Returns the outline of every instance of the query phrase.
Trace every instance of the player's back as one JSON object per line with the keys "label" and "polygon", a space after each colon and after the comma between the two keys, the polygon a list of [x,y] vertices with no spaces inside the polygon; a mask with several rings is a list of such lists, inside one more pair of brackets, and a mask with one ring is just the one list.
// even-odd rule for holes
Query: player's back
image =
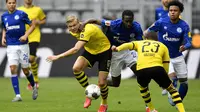
{"label": "player's back", "polygon": [[93,24],[87,24],[83,30],[83,31],[79,33],[75,33],[69,32],[79,40],[86,41],[87,43],[84,47],[86,51],[87,51],[92,54],[98,54],[103,52],[109,49],[110,49],[111,45],[107,37],[106,36],[99,27]]}
{"label": "player's back", "polygon": [[168,62],[169,60],[169,53],[167,47],[162,43],[157,41],[151,40],[144,40],[142,41],[137,41],[133,42],[135,46],[134,47],[134,48],[138,53],[137,70],[158,66],[162,66],[163,68],[163,62]]}

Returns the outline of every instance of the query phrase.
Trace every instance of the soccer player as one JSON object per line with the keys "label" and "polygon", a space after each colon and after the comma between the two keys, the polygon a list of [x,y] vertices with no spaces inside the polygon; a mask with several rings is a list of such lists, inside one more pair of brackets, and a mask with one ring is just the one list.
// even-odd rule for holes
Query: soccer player
{"label": "soccer player", "polygon": [[[128,10],[124,10],[122,14],[122,19],[110,20],[104,20],[106,19],[101,20],[91,19],[86,21],[85,23],[94,23],[102,26],[103,27],[108,27],[106,34],[110,41],[112,45],[112,47],[118,46],[124,43],[129,42],[133,40],[143,40],[142,35],[143,37],[143,32],[139,23],[135,21],[134,20],[134,15],[132,11]],[[116,52],[112,52],[112,56],[111,63],[110,72],[112,79],[113,80],[108,80],[108,86],[118,87],[120,86],[121,78],[121,70],[125,67],[127,67],[134,68],[136,63],[136,56],[132,56],[137,54],[136,53],[135,51],[130,52],[129,50],[123,50],[125,51]]]}
{"label": "soccer player", "polygon": [[161,18],[164,18],[168,16],[168,3],[172,1],[175,1],[173,0],[162,0],[162,6],[155,9],[155,20],[157,20]]}
{"label": "soccer player", "polygon": [[[17,76],[18,66],[20,62],[21,64],[22,70],[25,75],[33,88],[32,98],[35,100],[37,99],[38,93],[34,80],[33,76],[29,70],[28,65],[29,67],[29,60],[28,62],[29,56],[29,52],[28,39],[27,39],[30,33],[34,30],[35,26],[34,22],[31,23],[31,22],[28,17],[28,15],[24,12],[16,9],[16,0],[6,0],[6,3],[8,11],[5,12],[1,17],[2,24],[3,28],[2,35],[2,44],[3,46],[7,46],[7,55],[10,68],[12,76],[11,75],[11,80],[16,97],[11,101],[15,102],[22,101],[19,88],[18,75]],[[25,24],[29,24],[30,25],[30,29],[26,31],[25,26]]]}
{"label": "soccer player", "polygon": [[[176,0],[162,0],[162,6],[158,8],[156,8],[155,13],[155,20],[157,20],[161,18],[164,18],[169,16],[168,11],[168,6],[169,2],[174,1]],[[175,87],[177,87],[177,83],[178,79],[176,76],[174,69],[172,65],[170,65],[169,72],[168,74],[171,79],[172,79],[173,85]],[[167,94],[167,90],[163,89],[162,94],[162,95],[166,95]]]}
{"label": "soccer player", "polygon": [[[148,112],[157,112],[151,101],[150,90],[149,92],[148,86],[152,78],[160,87],[161,87],[166,89],[172,96],[172,100],[173,100],[179,112],[185,112],[183,104],[180,96],[177,90],[173,87],[172,83],[167,74],[168,73],[169,63],[169,59],[170,61],[168,49],[163,43],[157,41],[151,40],[144,40],[142,41],[134,41],[129,43],[125,43],[119,46],[112,49],[113,50],[119,52],[123,50],[136,50],[138,54],[136,77],[137,75],[137,82],[138,82],[141,94],[142,97],[149,108],[151,110],[145,111]],[[150,39],[154,36],[150,35],[148,36],[146,35],[144,36],[149,38],[147,39]]]}
{"label": "soccer player", "polygon": [[[39,46],[41,35],[40,29],[40,25],[41,25],[45,24],[46,20],[46,16],[41,8],[32,4],[33,0],[24,0],[24,6],[19,7],[18,9],[23,11],[27,13],[30,20],[35,20],[36,22],[36,26],[34,30],[29,36],[28,38],[29,42],[30,52],[30,56],[29,61],[31,65],[31,70],[34,77],[34,78],[37,88],[39,88],[38,70],[38,65],[36,61],[37,57],[36,53]],[[30,90],[32,90],[32,87],[30,83],[28,83],[27,89]],[[27,27],[28,29],[28,26]]]}
{"label": "soccer player", "polygon": [[[76,37],[78,41],[73,48],[70,49],[63,53],[56,55],[47,57],[47,61],[53,61],[57,60],[61,58],[70,56],[76,53],[84,46],[84,50],[81,56],[79,56],[74,64],[73,69],[74,74],[76,78],[81,85],[81,86],[85,88],[89,85],[88,78],[84,71],[87,67],[91,67],[96,63],[94,62],[98,62],[98,66],[99,76],[98,84],[101,90],[102,101],[99,109],[98,112],[106,112],[107,108],[108,108],[107,103],[108,91],[107,82],[107,78],[110,66],[111,59],[112,53],[111,49],[111,45],[108,39],[101,30],[98,26],[91,24],[87,24],[82,31],[79,29],[81,25],[81,24],[78,18],[74,16],[68,16],[67,19],[66,23],[69,30],[72,36]],[[91,104],[91,99],[90,99],[86,97],[85,103],[84,104],[84,108],[88,108]]]}
{"label": "soccer player", "polygon": [[[170,60],[170,64],[172,64],[174,68],[176,74],[180,83],[179,90],[180,95],[182,99],[183,100],[186,95],[188,90],[187,73],[187,67],[185,62],[184,57],[182,53],[183,51],[190,48],[191,46],[191,35],[189,25],[183,20],[179,18],[179,17],[181,13],[184,9],[184,5],[181,2],[177,1],[173,1],[168,4],[169,13],[169,17],[159,19],[159,20],[155,22],[152,26],[147,29],[144,33],[158,32],[158,40],[164,44],[166,45],[169,50]],[[170,96],[169,98],[170,104],[174,105],[172,101],[171,103]]]}

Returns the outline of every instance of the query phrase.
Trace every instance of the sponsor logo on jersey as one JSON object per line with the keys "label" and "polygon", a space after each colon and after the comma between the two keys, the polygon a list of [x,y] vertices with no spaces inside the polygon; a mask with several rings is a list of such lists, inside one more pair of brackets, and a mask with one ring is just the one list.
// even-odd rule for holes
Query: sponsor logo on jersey
{"label": "sponsor logo on jersey", "polygon": [[180,40],[180,38],[176,38],[168,37],[168,33],[166,32],[167,33],[163,35],[163,39],[166,41],[169,41],[176,42]]}
{"label": "sponsor logo on jersey", "polygon": [[8,30],[19,29],[20,29],[20,25],[15,25],[11,26],[6,26],[7,31]]}

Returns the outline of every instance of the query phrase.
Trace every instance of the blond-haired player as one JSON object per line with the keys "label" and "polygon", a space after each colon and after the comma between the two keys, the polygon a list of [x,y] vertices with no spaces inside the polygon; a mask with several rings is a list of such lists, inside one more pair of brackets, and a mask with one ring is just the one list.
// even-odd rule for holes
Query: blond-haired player
{"label": "blond-haired player", "polygon": [[[96,61],[97,63],[98,61],[98,69],[99,73],[98,75],[99,77],[98,84],[101,90],[102,101],[99,109],[98,112],[106,112],[108,106],[107,105],[108,90],[107,83],[107,78],[110,66],[111,57],[112,53],[111,49],[111,45],[108,39],[101,30],[98,26],[91,24],[87,24],[82,31],[81,29],[80,31],[81,24],[79,20],[76,16],[68,16],[67,19],[66,23],[71,35],[77,38],[77,42],[74,47],[70,49],[63,53],[56,55],[47,57],[47,61],[53,61],[57,60],[61,58],[70,56],[76,53],[82,48],[84,47],[84,50],[81,56],[79,56],[74,64],[73,69],[74,74],[76,78],[81,85],[81,86],[85,88],[89,85],[88,78],[84,71],[87,67],[92,67]],[[85,103],[84,104],[84,108],[88,108],[91,104],[91,99],[90,99],[86,97]]]}

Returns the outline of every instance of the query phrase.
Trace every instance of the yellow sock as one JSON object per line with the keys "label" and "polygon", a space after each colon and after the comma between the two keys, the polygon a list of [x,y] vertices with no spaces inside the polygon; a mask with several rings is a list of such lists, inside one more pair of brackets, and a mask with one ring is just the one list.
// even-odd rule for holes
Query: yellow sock
{"label": "yellow sock", "polygon": [[185,112],[185,110],[183,104],[184,103],[179,103],[177,104],[176,105],[177,109],[178,107],[179,112]]}
{"label": "yellow sock", "polygon": [[155,109],[152,103],[150,101],[148,104],[147,102],[147,106],[151,109],[149,110],[154,110]]}
{"label": "yellow sock", "polygon": [[35,61],[31,63],[31,70],[34,77],[34,81],[37,82],[39,82],[38,73],[38,63],[37,65],[36,61]]}
{"label": "yellow sock", "polygon": [[107,99],[102,99],[101,102],[101,104],[106,105],[107,103]]}
{"label": "yellow sock", "polygon": [[38,75],[34,75],[34,80],[35,82],[39,82],[39,80]]}

